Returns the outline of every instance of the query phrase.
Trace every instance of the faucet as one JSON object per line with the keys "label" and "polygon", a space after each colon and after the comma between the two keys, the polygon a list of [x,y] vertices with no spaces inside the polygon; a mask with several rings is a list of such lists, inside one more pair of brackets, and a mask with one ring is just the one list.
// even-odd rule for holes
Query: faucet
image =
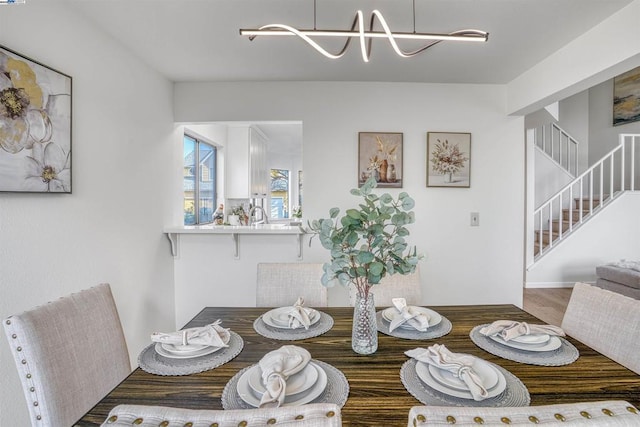
{"label": "faucet", "polygon": [[261,210],[263,214],[263,220],[265,224],[269,224],[269,220],[266,211],[260,206],[255,206],[250,209],[249,214],[249,226],[253,225],[253,221],[254,217],[253,216],[256,210],[257,209]]}

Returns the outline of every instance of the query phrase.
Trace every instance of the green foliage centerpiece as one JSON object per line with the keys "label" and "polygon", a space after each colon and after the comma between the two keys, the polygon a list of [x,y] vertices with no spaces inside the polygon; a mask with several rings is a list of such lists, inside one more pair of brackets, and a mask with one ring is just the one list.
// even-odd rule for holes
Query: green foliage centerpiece
{"label": "green foliage centerpiece", "polygon": [[330,251],[331,261],[323,265],[324,273],[321,280],[324,286],[329,286],[336,279],[343,285],[352,284],[356,290],[356,301],[354,307],[352,346],[357,353],[370,354],[377,350],[377,332],[373,294],[370,290],[372,286],[379,284],[382,278],[388,275],[413,273],[421,256],[417,252],[415,247],[410,248],[404,238],[410,234],[406,225],[415,222],[415,216],[412,210],[415,204],[414,200],[405,192],[400,193],[397,199],[386,193],[379,196],[372,192],[377,184],[374,178],[369,178],[360,189],[352,189],[351,194],[362,197],[363,201],[355,208],[346,210],[345,214],[338,219],[340,211],[337,207],[330,210],[330,218],[314,220],[308,223],[308,232],[318,236],[322,246]]}

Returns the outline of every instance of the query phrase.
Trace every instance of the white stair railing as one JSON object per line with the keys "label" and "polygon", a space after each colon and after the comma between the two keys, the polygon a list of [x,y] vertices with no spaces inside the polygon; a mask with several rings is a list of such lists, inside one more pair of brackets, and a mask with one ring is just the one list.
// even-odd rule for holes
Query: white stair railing
{"label": "white stair railing", "polygon": [[640,144],[640,134],[619,134],[619,145],[536,209],[534,213],[534,232],[535,240],[534,261],[545,255],[556,245],[586,221],[625,191],[634,191],[640,187],[640,178],[635,164],[640,164],[639,154],[640,150],[636,150],[636,146]]}
{"label": "white stair railing", "polygon": [[579,143],[565,131],[556,124],[552,123],[553,124],[540,126],[534,130],[535,145],[543,152],[574,177],[578,174],[578,151]]}

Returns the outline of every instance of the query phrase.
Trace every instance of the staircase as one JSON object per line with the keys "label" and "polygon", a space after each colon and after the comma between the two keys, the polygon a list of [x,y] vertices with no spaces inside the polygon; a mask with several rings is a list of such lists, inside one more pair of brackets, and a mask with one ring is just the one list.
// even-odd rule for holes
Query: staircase
{"label": "staircase", "polygon": [[533,259],[534,263],[547,254],[555,247],[624,192],[640,189],[640,167],[636,168],[640,163],[640,140],[640,134],[619,134],[619,145],[551,197],[535,210],[533,216]]}

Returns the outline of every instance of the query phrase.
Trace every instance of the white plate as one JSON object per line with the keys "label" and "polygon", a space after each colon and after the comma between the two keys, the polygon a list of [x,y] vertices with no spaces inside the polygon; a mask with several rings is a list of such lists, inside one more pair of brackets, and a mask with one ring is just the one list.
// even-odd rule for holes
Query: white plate
{"label": "white plate", "polygon": [[[283,406],[299,406],[310,402],[320,396],[325,389],[327,384],[327,374],[321,367],[311,362],[309,363],[318,371],[318,379],[314,385],[308,390],[295,395],[286,397]],[[248,374],[251,369],[248,369],[239,379],[237,385],[237,390],[241,399],[253,407],[259,407],[260,401],[261,400],[248,384],[249,375]]]}
{"label": "white plate", "polygon": [[[429,317],[428,326],[432,327],[438,324],[442,321],[442,316],[435,311],[424,307],[413,306],[413,308],[420,312],[425,314]],[[400,315],[400,314],[395,307],[389,307],[382,311],[382,316],[386,321],[391,322],[395,317]],[[399,326],[399,328],[406,329],[414,330],[416,329],[406,323]]]}
{"label": "white plate", "polygon": [[528,344],[517,342],[512,341],[514,340],[506,341],[499,336],[495,335],[488,336],[495,341],[503,345],[513,348],[528,351],[539,352],[552,351],[558,349],[562,344],[561,340],[556,336],[550,336],[550,339],[546,343],[538,344]]}
{"label": "white plate", "polygon": [[[452,372],[437,367],[429,364],[428,368],[431,375],[434,379],[444,385],[457,390],[468,391],[469,389],[465,382],[460,378],[456,377]],[[480,377],[486,389],[489,390],[493,389],[498,383],[498,378],[497,371],[487,363],[477,358],[473,365],[473,369]]]}
{"label": "white plate", "polygon": [[[437,381],[431,374],[427,364],[420,362],[416,362],[416,372],[419,378],[426,384],[432,388],[445,394],[455,397],[469,399],[473,399],[471,392],[467,390],[457,390],[447,386]],[[497,373],[498,381],[494,388],[488,390],[488,399],[496,396],[503,392],[506,388],[506,379],[502,373],[489,363],[484,362],[493,370]]]}
{"label": "white plate", "polygon": [[180,359],[184,359],[198,357],[210,354],[215,352],[226,347],[217,347],[207,346],[198,350],[193,351],[189,352],[181,352],[175,353],[168,351],[163,347],[161,343],[156,343],[155,347],[155,351],[162,356],[169,358]]}
{"label": "white plate", "polygon": [[548,342],[550,338],[550,335],[542,333],[538,333],[540,334],[536,334],[522,335],[517,337],[513,337],[511,341],[527,344],[542,344]]}
{"label": "white plate", "polygon": [[[281,329],[293,329],[289,327],[289,316],[288,314],[292,307],[280,307],[267,312],[262,315],[262,319],[264,323],[270,326]],[[309,317],[310,317],[310,325],[317,323],[320,319],[320,314],[317,310],[313,310]],[[299,328],[304,328],[304,326],[300,326]]]}
{"label": "white plate", "polygon": [[[287,385],[285,393],[286,396],[290,396],[307,390],[315,384],[318,378],[318,371],[311,364],[307,364],[307,366],[301,371],[291,376],[287,380]],[[262,371],[259,365],[254,366],[256,367],[250,369],[248,381],[249,385],[254,391],[260,395],[266,391],[266,389],[262,381]]]}
{"label": "white plate", "polygon": [[193,344],[181,345],[169,344],[165,343],[161,343],[162,348],[171,353],[180,354],[186,354],[196,352],[209,346],[205,345]]}

